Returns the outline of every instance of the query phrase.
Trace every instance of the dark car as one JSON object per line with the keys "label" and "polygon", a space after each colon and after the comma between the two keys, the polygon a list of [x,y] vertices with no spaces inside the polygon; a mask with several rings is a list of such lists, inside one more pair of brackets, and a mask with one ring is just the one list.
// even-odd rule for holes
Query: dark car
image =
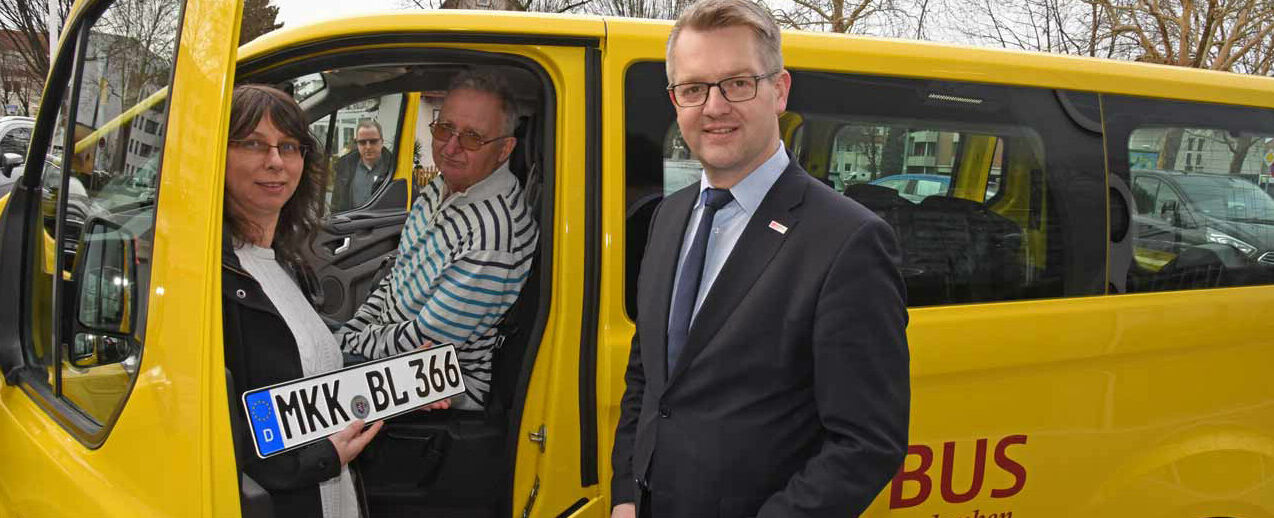
{"label": "dark car", "polygon": [[1152,170],[1132,170],[1134,204],[1133,219],[1136,230],[1137,264],[1144,270],[1150,272],[1210,269],[1220,274],[1223,270],[1237,270],[1257,265],[1274,265],[1274,199],[1254,183],[1239,176]]}

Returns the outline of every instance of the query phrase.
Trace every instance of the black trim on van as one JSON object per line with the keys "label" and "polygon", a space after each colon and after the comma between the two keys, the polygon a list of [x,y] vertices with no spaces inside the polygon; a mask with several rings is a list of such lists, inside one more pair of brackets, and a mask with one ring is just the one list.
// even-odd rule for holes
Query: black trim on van
{"label": "black trim on van", "polygon": [[600,307],[601,255],[602,140],[601,135],[601,53],[597,48],[585,49],[586,85],[586,131],[588,140],[586,146],[586,207],[585,232],[584,291],[579,360],[579,383],[581,486],[586,487],[598,484],[597,376],[598,316],[594,308]]}
{"label": "black trim on van", "polygon": [[267,67],[269,63],[277,63],[312,55],[326,50],[348,48],[363,45],[439,43],[473,43],[552,46],[578,46],[596,48],[600,46],[599,37],[537,36],[485,33],[421,32],[405,32],[350,36],[327,39],[286,48],[280,51],[252,58],[241,62],[237,67],[241,72]]}

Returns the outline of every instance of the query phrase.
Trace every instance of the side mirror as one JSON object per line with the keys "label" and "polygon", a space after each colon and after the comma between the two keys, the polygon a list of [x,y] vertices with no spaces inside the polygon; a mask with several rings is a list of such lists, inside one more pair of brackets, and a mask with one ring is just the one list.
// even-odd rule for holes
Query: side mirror
{"label": "side mirror", "polygon": [[88,368],[122,362],[132,355],[132,348],[129,344],[130,339],[113,336],[88,333],[77,333],[66,356],[69,363],[75,367]]}
{"label": "side mirror", "polygon": [[1170,222],[1175,227],[1181,227],[1181,220],[1179,206],[1178,202],[1175,200],[1170,200],[1160,203],[1159,214],[1160,219]]}
{"label": "side mirror", "polygon": [[25,156],[15,153],[4,153],[2,159],[0,159],[0,173],[5,177],[11,177],[14,169],[19,166],[25,163]]}
{"label": "side mirror", "polygon": [[135,240],[129,232],[114,222],[103,219],[91,218],[86,224],[82,233],[70,290],[74,295],[72,311],[76,318],[71,330],[72,340],[68,347],[67,361],[73,366],[83,368],[119,363],[129,358],[134,352],[132,336],[136,314],[137,287],[135,286],[137,258]]}

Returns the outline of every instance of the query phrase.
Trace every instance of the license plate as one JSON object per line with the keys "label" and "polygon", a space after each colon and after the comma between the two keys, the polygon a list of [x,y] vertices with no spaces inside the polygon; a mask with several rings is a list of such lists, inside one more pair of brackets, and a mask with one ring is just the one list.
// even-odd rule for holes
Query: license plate
{"label": "license plate", "polygon": [[458,360],[453,345],[444,345],[424,350],[417,350],[319,375],[244,392],[242,400],[258,456],[265,458],[327,437],[343,429],[356,418],[369,423],[397,415],[465,392]]}

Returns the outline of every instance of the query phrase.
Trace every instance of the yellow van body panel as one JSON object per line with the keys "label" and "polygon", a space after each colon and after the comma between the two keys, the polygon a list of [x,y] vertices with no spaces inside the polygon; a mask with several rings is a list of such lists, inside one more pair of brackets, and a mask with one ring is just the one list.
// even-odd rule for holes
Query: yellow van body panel
{"label": "yellow van body panel", "polygon": [[[869,510],[867,516],[1069,516],[1274,517],[1274,385],[1253,369],[1274,364],[1274,324],[1263,313],[1274,304],[1274,286],[1236,288],[913,308],[908,332],[912,374],[911,455]],[[99,449],[88,448],[50,416],[30,387],[0,385],[0,465],[9,467],[0,490],[0,516],[238,516],[239,492],[228,410],[222,350],[220,248],[224,156],[240,7],[216,0],[187,0],[160,180],[146,344],[137,380],[111,435]],[[625,309],[625,74],[634,63],[663,60],[669,22],[483,12],[448,11],[357,16],[274,32],[242,48],[241,60],[262,59],[281,49],[350,36],[393,33],[524,34],[601,39],[601,128],[588,128],[586,50],[572,46],[456,43],[382,44],[357,48],[459,48],[523,56],[543,67],[556,93],[552,226],[541,231],[553,243],[549,308],[518,431],[512,500],[514,515],[552,516],[584,499],[571,517],[609,516],[610,457],[634,326]],[[1274,80],[1157,66],[893,40],[786,32],[784,53],[788,69],[982,82],[1274,107]],[[596,378],[598,484],[581,488],[579,372],[582,320],[595,314],[598,322]],[[601,130],[600,296],[596,308],[586,305],[588,134]],[[1025,225],[1028,190],[1005,191],[993,209]],[[956,186],[962,197],[982,198],[987,174],[980,168],[978,180]],[[418,94],[409,95],[403,134],[414,135]],[[786,115],[783,136],[790,141],[809,116]],[[1005,163],[1005,175],[1029,175],[1034,164]],[[1046,246],[1042,228],[1026,237],[1035,251]],[[526,438],[542,429],[548,433],[542,451]],[[409,153],[399,153],[399,175],[412,169]],[[290,58],[295,60],[356,47],[344,47]],[[835,133],[826,128],[819,139],[830,142]]]}

